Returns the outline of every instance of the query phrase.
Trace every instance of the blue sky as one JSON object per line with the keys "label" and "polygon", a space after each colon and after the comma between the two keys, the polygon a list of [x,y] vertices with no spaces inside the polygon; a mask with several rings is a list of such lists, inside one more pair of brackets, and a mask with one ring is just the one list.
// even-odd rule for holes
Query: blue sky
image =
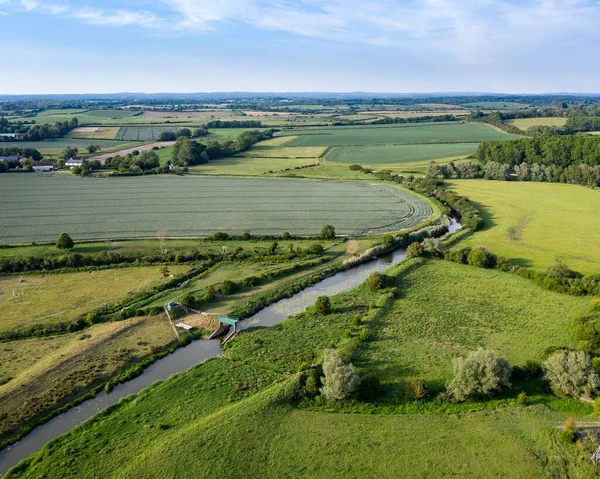
{"label": "blue sky", "polygon": [[397,92],[468,91],[540,93],[562,91],[579,92],[600,92],[598,51],[600,43],[600,0],[375,0],[367,2],[352,0],[31,0],[0,0],[0,29],[2,36],[0,94],[31,93],[261,91],[352,91]]}

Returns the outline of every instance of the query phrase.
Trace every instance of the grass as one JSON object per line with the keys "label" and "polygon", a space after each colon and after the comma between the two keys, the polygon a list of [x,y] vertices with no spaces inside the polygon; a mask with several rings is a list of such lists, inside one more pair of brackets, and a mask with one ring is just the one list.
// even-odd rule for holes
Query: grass
{"label": "grass", "polygon": [[452,157],[459,157],[474,154],[477,150],[477,144],[471,143],[448,143],[450,144],[428,145],[401,145],[367,146],[337,147],[331,149],[325,157],[327,161],[350,164],[373,165],[403,164],[408,163],[423,162]]}
{"label": "grass", "polygon": [[506,101],[507,102],[497,101],[481,101],[479,102],[474,102],[461,104],[461,106],[466,107],[471,109],[494,110],[507,110],[524,109],[528,107],[528,105],[523,103]]}
{"label": "grass", "polygon": [[597,247],[597,239],[600,234],[600,223],[596,220],[600,214],[600,192],[582,186],[551,183],[487,181],[483,180],[462,180],[449,183],[458,194],[469,197],[484,215],[484,228],[466,240],[466,244],[473,245],[477,244],[485,246],[497,254],[510,258],[514,264],[544,270],[557,258],[562,258],[571,268],[584,273],[600,273],[600,251]]}
{"label": "grass", "polygon": [[319,160],[312,158],[283,158],[271,157],[266,158],[258,157],[240,157],[236,156],[212,161],[206,164],[195,166],[190,168],[190,173],[194,174],[203,175],[238,176],[260,176],[267,173],[285,171],[317,164]]}
{"label": "grass", "polygon": [[109,123],[116,121],[123,121],[137,114],[137,112],[122,110],[98,110],[64,109],[50,109],[41,112],[35,116],[26,120],[35,120],[37,124],[53,124],[60,121],[61,122],[69,121],[76,116],[80,125],[99,125]]}
{"label": "grass", "polygon": [[484,140],[500,140],[517,138],[480,123],[432,123],[430,124],[413,124],[397,126],[360,126],[334,127],[313,129],[309,128],[284,131],[283,135],[297,136],[285,146],[292,147],[339,146],[395,145],[480,142]]}
{"label": "grass", "polygon": [[154,317],[134,318],[121,322],[95,325],[82,332],[67,334],[61,336],[4,343],[0,345],[0,409],[4,415],[4,420],[0,422],[0,437],[16,432],[29,421],[48,413],[54,408],[68,403],[94,386],[100,384],[122,368],[150,355],[155,351],[174,343],[176,339],[174,332],[165,315]]}
{"label": "grass", "polygon": [[43,176],[19,174],[6,174],[0,176],[0,199],[5,207],[0,213],[0,242],[4,244],[35,241],[53,241],[65,230],[75,239],[154,237],[159,235],[187,237],[208,235],[218,231],[240,234],[246,227],[256,234],[280,234],[283,229],[295,234],[317,235],[324,224],[332,224],[340,234],[355,234],[365,231],[396,230],[411,227],[423,221],[433,213],[431,207],[408,192],[392,187],[364,183],[301,181],[282,179],[215,178],[160,176],[136,178],[84,179],[68,175]]}
{"label": "grass", "polygon": [[[160,284],[161,280],[158,267],[131,268],[56,274],[28,274],[0,276],[0,308],[4,311],[0,320],[0,328],[2,332],[25,327],[36,324],[48,324],[71,320],[106,303],[111,303],[127,297],[130,292],[138,292],[155,285]],[[171,274],[181,274],[187,270],[188,266],[170,266]]]}
{"label": "grass", "polygon": [[[393,300],[364,286],[332,298],[333,313],[322,317],[311,308],[273,328],[244,331],[226,346],[224,359],[214,359],[128,398],[52,443],[16,468],[6,478],[69,477],[156,477],[185,476],[191,469],[197,477],[376,477],[437,477],[446,474],[474,477],[589,477],[592,465],[579,459],[576,447],[558,444],[554,427],[570,415],[585,417],[592,408],[579,408],[577,401],[562,400],[560,409],[541,404],[518,408],[511,390],[509,400],[454,404],[435,399],[419,403],[407,402],[394,386],[419,371],[434,383],[437,375],[447,380],[450,355],[481,345],[491,347],[517,364],[544,345],[538,343],[565,339],[567,320],[585,305],[587,299],[568,297],[542,290],[526,280],[509,274],[439,261],[414,260],[387,273],[397,276],[403,292]],[[295,407],[281,395],[286,372],[294,372],[302,362],[313,363],[332,341],[344,350],[354,351],[354,360],[361,372],[374,371],[383,379],[384,398],[371,404],[354,401],[332,404],[310,401]],[[358,341],[352,323],[357,312],[372,335],[367,342]],[[396,411],[385,408],[385,403],[405,407]],[[333,411],[349,411],[355,414],[340,414]]]}
{"label": "grass", "polygon": [[62,138],[60,139],[50,139],[39,141],[20,141],[2,142],[2,148],[9,148],[13,147],[24,148],[33,148],[42,151],[59,151],[68,146],[79,149],[83,153],[87,146],[92,144],[101,146],[102,149],[111,149],[117,147],[124,148],[128,146],[128,143],[109,140],[99,140],[67,138]]}
{"label": "grass", "polygon": [[507,121],[507,123],[515,126],[520,129],[524,131],[533,126],[548,126],[561,127],[565,125],[567,118],[559,117],[549,117],[545,118],[523,118],[511,120]]}

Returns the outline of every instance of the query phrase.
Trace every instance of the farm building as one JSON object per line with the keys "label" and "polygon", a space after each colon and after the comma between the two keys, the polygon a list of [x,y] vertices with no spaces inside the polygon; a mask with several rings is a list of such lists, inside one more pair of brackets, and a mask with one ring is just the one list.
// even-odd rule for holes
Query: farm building
{"label": "farm building", "polygon": [[34,171],[50,171],[54,170],[54,164],[49,162],[43,162],[37,161],[39,162],[34,162],[32,166]]}
{"label": "farm building", "polygon": [[0,133],[0,141],[10,141],[19,140],[23,138],[23,134],[17,133]]}
{"label": "farm building", "polygon": [[83,165],[85,161],[82,159],[73,157],[71,158],[65,162],[65,166],[72,168],[76,167],[81,166]]}

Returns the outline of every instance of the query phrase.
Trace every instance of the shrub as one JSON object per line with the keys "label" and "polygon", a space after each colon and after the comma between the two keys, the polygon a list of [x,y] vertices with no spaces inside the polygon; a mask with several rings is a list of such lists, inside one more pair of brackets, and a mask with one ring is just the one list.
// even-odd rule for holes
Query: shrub
{"label": "shrub", "polygon": [[350,165],[349,168],[352,171],[359,171],[363,169],[363,167],[362,166],[357,164],[352,164],[354,165]]}
{"label": "shrub", "polygon": [[369,331],[365,328],[363,328],[360,332],[359,336],[359,340],[362,342],[364,342],[368,340],[370,336]]}
{"label": "shrub", "polygon": [[186,293],[181,300],[181,303],[188,307],[193,308],[194,308],[196,304],[196,300],[194,296],[190,293]]}
{"label": "shrub", "polygon": [[414,400],[420,400],[425,398],[428,394],[428,386],[425,380],[420,377],[416,376],[411,378],[406,388],[406,394],[407,398]]}
{"label": "shrub", "polygon": [[496,259],[496,268],[501,271],[508,272],[512,269],[512,265],[511,264],[507,258],[503,256],[497,256]]}
{"label": "shrub", "polygon": [[335,229],[332,225],[324,225],[321,231],[320,236],[321,239],[328,240],[335,239],[336,236]]}
{"label": "shrub", "polygon": [[374,292],[383,289],[385,285],[384,277],[379,271],[373,271],[369,276],[366,283],[369,289]]}
{"label": "shrub", "polygon": [[547,275],[552,278],[573,278],[578,277],[576,273],[570,269],[568,267],[563,261],[559,259],[555,259],[553,263],[547,270]]}
{"label": "shrub", "polygon": [[331,305],[329,297],[325,296],[320,296],[317,300],[315,304],[315,308],[318,314],[325,315],[329,314],[331,311]]}
{"label": "shrub", "polygon": [[528,406],[530,401],[526,393],[522,391],[517,397],[517,404],[521,406]]}
{"label": "shrub", "polygon": [[575,418],[569,417],[565,422],[563,428],[560,433],[560,439],[565,442],[571,443],[575,442],[577,436],[575,426]]}
{"label": "shrub", "polygon": [[561,351],[549,357],[545,364],[547,378],[550,382],[552,388],[558,395],[567,395],[575,397],[590,396],[600,387],[600,378],[592,369],[590,357],[585,352],[579,351]]}
{"label": "shrub", "polygon": [[225,296],[232,294],[235,290],[237,285],[233,282],[229,280],[225,280],[220,286],[220,293]]}
{"label": "shrub", "polygon": [[422,244],[417,242],[414,242],[409,245],[407,249],[406,257],[409,259],[423,256],[424,252],[424,248]]}
{"label": "shrub", "polygon": [[241,237],[241,239],[247,241],[253,238],[249,230],[247,229],[245,229],[242,234]]}
{"label": "shrub", "polygon": [[361,317],[360,314],[356,313],[353,316],[352,324],[355,326],[360,326],[363,322]]}
{"label": "shrub", "polygon": [[509,363],[505,358],[497,356],[493,351],[480,349],[470,353],[466,358],[458,357],[453,360],[454,378],[449,385],[448,388],[456,401],[463,401],[472,395],[488,395],[503,386],[510,386],[511,367]]}
{"label": "shrub", "polygon": [[472,248],[468,255],[467,260],[468,264],[472,266],[483,268],[492,268],[496,265],[495,256],[484,248],[476,246],[477,247]]}
{"label": "shrub", "polygon": [[308,370],[307,377],[305,383],[305,393],[309,398],[313,398],[318,395],[320,390],[321,384],[318,372],[314,369]]}
{"label": "shrub", "polygon": [[588,307],[588,311],[591,312],[599,312],[600,314],[600,299],[594,298],[590,303]]}
{"label": "shrub", "polygon": [[284,232],[283,232],[281,237],[282,237],[283,240],[289,240],[291,237],[290,233],[286,231]]}
{"label": "shrub", "polygon": [[[307,253],[311,255],[321,255],[324,253],[324,249],[322,245],[320,244],[311,244],[307,249]],[[300,250],[300,249],[301,248],[297,249]]]}
{"label": "shrub", "polygon": [[304,391],[303,378],[302,374],[298,373],[291,378],[285,386],[283,393],[286,400],[291,401],[296,401],[302,398]]}
{"label": "shrub", "polygon": [[360,377],[353,365],[348,362],[347,359],[334,349],[328,349],[324,351],[323,373],[324,372],[323,386],[320,391],[327,400],[334,401],[345,399],[351,397],[358,389],[360,385]]}
{"label": "shrub", "polygon": [[597,352],[600,348],[600,314],[596,313],[592,313],[590,314],[578,315],[573,318],[571,322],[571,334],[574,340],[577,341],[579,348],[588,353]]}
{"label": "shrub", "polygon": [[66,233],[62,233],[59,237],[56,243],[56,248],[65,250],[73,248],[74,244],[74,243],[71,237]]}
{"label": "shrub", "polygon": [[110,394],[114,388],[114,384],[113,386],[112,382],[107,382],[104,388],[107,394]]}
{"label": "shrub", "polygon": [[359,390],[359,397],[363,400],[372,400],[378,397],[381,393],[382,388],[379,379],[373,374],[370,373],[365,375],[361,378]]}
{"label": "shrub", "polygon": [[229,234],[224,232],[215,232],[213,235],[208,238],[208,239],[218,241],[225,241],[230,239],[231,238]]}

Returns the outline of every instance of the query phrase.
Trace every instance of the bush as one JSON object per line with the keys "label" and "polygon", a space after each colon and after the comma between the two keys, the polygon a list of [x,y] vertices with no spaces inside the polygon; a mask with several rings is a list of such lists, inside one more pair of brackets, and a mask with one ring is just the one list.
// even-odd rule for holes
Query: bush
{"label": "bush", "polygon": [[560,439],[565,442],[571,443],[575,442],[577,436],[575,426],[575,418],[569,417],[565,422],[563,428],[560,433]]}
{"label": "bush", "polygon": [[355,164],[351,165],[350,164],[349,169],[352,171],[359,171],[363,169],[364,168],[360,165]]}
{"label": "bush", "polygon": [[546,372],[546,376],[549,381],[554,392],[559,395],[567,395],[575,397],[590,396],[600,387],[600,377],[593,371],[590,357],[585,352],[579,351],[561,351],[549,357],[545,364]]}
{"label": "bush", "polygon": [[417,242],[414,242],[409,245],[407,249],[406,256],[409,259],[423,256],[424,252],[424,248],[422,244]]}
{"label": "bush", "polygon": [[229,234],[224,232],[215,232],[213,235],[208,238],[208,239],[212,240],[221,241],[225,241],[230,239],[231,238]]}
{"label": "bush", "polygon": [[360,377],[353,365],[348,362],[347,359],[334,349],[328,349],[324,351],[323,373],[324,372],[323,386],[320,391],[327,400],[334,401],[345,399],[351,397],[358,389],[360,385]]}
{"label": "bush", "polygon": [[384,276],[379,272],[374,270],[369,276],[366,282],[369,289],[374,292],[383,289],[385,286],[385,281]]}
{"label": "bush", "polygon": [[291,237],[290,233],[286,231],[284,233],[283,231],[281,238],[282,236],[282,240],[289,240]]}
{"label": "bush", "polygon": [[56,243],[56,248],[65,250],[73,248],[74,244],[74,243],[71,237],[66,233],[62,233],[59,237]]}
{"label": "bush", "polygon": [[220,286],[220,293],[225,296],[232,294],[236,289],[236,284],[233,282],[229,280],[225,280]]}
{"label": "bush", "polygon": [[525,406],[529,405],[530,401],[526,393],[522,391],[517,397],[517,404],[521,406]]}
{"label": "bush", "polygon": [[321,239],[328,240],[335,239],[336,235],[334,227],[331,225],[324,225],[321,231],[320,236]]}
{"label": "bush", "polygon": [[553,263],[547,270],[547,276],[554,278],[573,278],[577,277],[577,273],[568,268],[568,267],[563,261],[559,259],[555,259]]}
{"label": "bush", "polygon": [[476,246],[477,247],[472,248],[467,257],[467,261],[469,265],[482,268],[493,268],[496,264],[495,256],[484,248]]}
{"label": "bush", "polygon": [[368,340],[370,336],[369,331],[365,328],[363,328],[360,332],[359,336],[359,340],[362,342],[364,342]]}
{"label": "bush", "polygon": [[470,396],[479,395],[488,395],[503,386],[510,386],[511,367],[509,363],[505,358],[497,356],[493,351],[480,349],[470,353],[466,358],[458,357],[453,360],[454,378],[449,385],[448,388],[455,400],[459,401],[463,401]]}
{"label": "bush", "polygon": [[308,370],[307,377],[305,383],[305,393],[307,397],[312,398],[316,397],[320,391],[321,384],[318,372],[314,369]]}
{"label": "bush", "polygon": [[322,315],[326,315],[330,313],[331,311],[331,305],[329,297],[325,296],[320,296],[317,300],[315,304],[315,308],[318,314]]}
{"label": "bush", "polygon": [[365,375],[361,378],[359,390],[359,395],[360,399],[365,400],[372,400],[377,398],[381,393],[382,388],[379,379],[373,374],[370,373]]}
{"label": "bush", "polygon": [[574,317],[571,322],[571,334],[574,340],[578,342],[578,347],[585,352],[590,353],[597,353],[600,349],[600,314],[594,312],[594,313],[579,315]]}
{"label": "bush", "polygon": [[407,398],[414,400],[420,400],[425,398],[428,394],[428,386],[425,380],[420,377],[416,376],[411,378],[406,388],[406,394]]}

